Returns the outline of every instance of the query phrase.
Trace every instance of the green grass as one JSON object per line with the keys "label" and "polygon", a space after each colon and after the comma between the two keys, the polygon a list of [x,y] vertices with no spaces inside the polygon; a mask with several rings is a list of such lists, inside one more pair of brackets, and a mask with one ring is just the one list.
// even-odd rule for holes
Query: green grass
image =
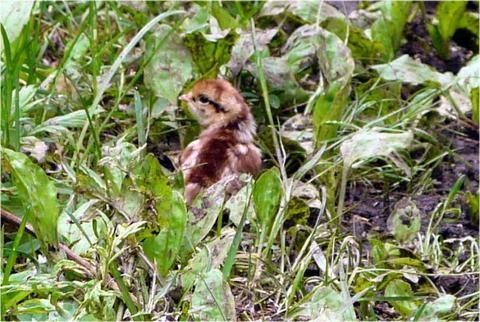
{"label": "green grass", "polygon": [[[382,24],[402,36],[415,18],[423,14],[431,26],[439,23],[418,4],[389,6],[390,2],[363,3],[355,10],[368,10],[373,19],[367,28],[353,15],[348,18],[323,1],[297,1],[271,15],[271,2],[106,2],[37,2],[24,25],[2,24],[1,83],[2,220],[1,239],[1,318],[7,320],[153,320],[164,319],[189,320],[326,319],[351,320],[478,320],[479,242],[476,230],[478,205],[478,159],[472,160],[478,140],[476,117],[462,111],[480,85],[476,78],[426,72],[424,66],[412,62],[397,69],[401,41],[377,30]],[[250,105],[258,126],[257,142],[264,155],[264,171],[255,178],[246,178],[247,187],[229,200],[225,198],[222,181],[209,189],[196,209],[186,210],[183,198],[183,180],[175,160],[182,148],[198,134],[198,125],[176,97],[200,78],[220,76],[236,84]],[[478,53],[464,64],[463,75],[473,75]],[[454,29],[442,41],[442,54],[431,45],[432,55],[442,56]],[[283,126],[295,117],[306,123],[293,128]],[[449,104],[453,118],[439,113]],[[373,38],[367,37],[366,29],[375,23]],[[238,75],[229,66],[241,66]],[[60,247],[52,237],[57,230]],[[266,41],[267,30],[275,35]]]}

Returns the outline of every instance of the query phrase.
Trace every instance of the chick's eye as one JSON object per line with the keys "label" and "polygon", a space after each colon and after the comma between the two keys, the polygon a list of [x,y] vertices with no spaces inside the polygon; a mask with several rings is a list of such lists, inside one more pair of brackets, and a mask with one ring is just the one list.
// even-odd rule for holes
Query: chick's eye
{"label": "chick's eye", "polygon": [[208,97],[204,96],[205,95],[201,95],[199,98],[199,101],[204,104],[208,103],[209,101]]}

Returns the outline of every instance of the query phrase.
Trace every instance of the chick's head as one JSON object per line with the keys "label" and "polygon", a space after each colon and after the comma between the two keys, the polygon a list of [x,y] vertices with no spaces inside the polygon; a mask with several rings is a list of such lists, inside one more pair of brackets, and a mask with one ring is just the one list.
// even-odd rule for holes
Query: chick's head
{"label": "chick's head", "polygon": [[242,97],[234,87],[228,82],[224,80],[201,80],[195,84],[189,92],[179,97],[187,103],[191,112],[197,119],[202,126],[209,126],[213,124],[224,124],[233,120],[241,114],[247,107]]}

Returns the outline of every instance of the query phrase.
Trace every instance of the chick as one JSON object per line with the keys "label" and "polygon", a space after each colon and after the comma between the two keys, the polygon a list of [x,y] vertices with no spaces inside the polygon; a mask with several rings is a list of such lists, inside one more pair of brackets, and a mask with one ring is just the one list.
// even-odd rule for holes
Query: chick
{"label": "chick", "polygon": [[[255,122],[249,107],[236,89],[228,82],[224,80],[201,80],[194,85],[190,92],[179,97],[187,103],[192,114],[196,117],[203,128],[198,139],[190,143],[181,154],[180,161],[185,183],[185,199],[189,205],[202,189],[206,188],[228,176],[237,176],[242,173],[258,174],[261,167],[261,153],[254,143],[254,137],[256,130]],[[239,179],[227,183],[226,191],[232,193],[239,188]]]}

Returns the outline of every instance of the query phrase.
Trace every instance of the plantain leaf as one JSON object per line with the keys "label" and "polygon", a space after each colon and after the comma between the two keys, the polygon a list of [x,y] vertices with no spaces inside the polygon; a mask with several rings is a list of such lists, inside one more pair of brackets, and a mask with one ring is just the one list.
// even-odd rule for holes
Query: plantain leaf
{"label": "plantain leaf", "polygon": [[344,18],[339,18],[331,17],[322,22],[321,26],[325,29],[335,34],[343,41],[347,42],[347,45],[351,52],[354,59],[370,63],[377,61],[379,61],[382,54],[382,44],[377,41],[370,39],[362,28],[351,24]]}
{"label": "plantain leaf", "polygon": [[459,23],[467,5],[467,1],[441,1],[438,6],[436,13],[438,21],[438,26],[439,32],[443,39],[450,39],[453,35]]}
{"label": "plantain leaf", "polygon": [[208,34],[196,31],[186,35],[184,39],[184,44],[191,51],[194,64],[194,71],[206,78],[214,78],[216,77],[221,66],[229,61],[230,59],[232,49],[238,37],[236,33],[227,31],[227,33],[217,30],[216,25],[212,22],[217,20],[213,17],[211,17],[210,30],[213,34]]}
{"label": "plantain leaf", "polygon": [[463,89],[468,93],[475,88],[480,87],[480,77],[479,73],[480,67],[480,55],[475,55],[467,64],[467,65],[461,68],[456,77],[456,80],[459,86]]}
{"label": "plantain leaf", "polygon": [[375,129],[371,129],[367,130],[362,130],[357,133],[350,139],[345,141],[341,144],[340,149],[345,165],[349,167],[355,167],[359,164],[353,164],[357,161],[380,156],[388,156],[391,152],[407,148],[411,143],[413,139],[413,135],[411,132],[397,133],[382,133]]}
{"label": "plantain leaf", "polygon": [[267,232],[270,230],[274,217],[275,216],[283,193],[279,170],[275,167],[262,173],[255,183],[253,191],[253,199],[257,218],[262,226],[266,228]]}
{"label": "plantain leaf", "polygon": [[417,320],[427,321],[428,320],[433,321],[437,321],[441,314],[446,314],[452,312],[455,304],[456,298],[454,295],[446,294],[441,296],[437,299],[432,302],[425,303],[425,307],[418,318],[416,315]]}
{"label": "plantain leaf", "polygon": [[148,237],[144,240],[143,247],[146,255],[151,259],[156,259],[159,272],[162,276],[167,275],[182,247],[187,220],[187,211],[185,203],[181,194],[170,187],[167,177],[163,174],[161,166],[156,157],[152,154],[148,154],[144,159],[139,167],[134,172],[136,179],[136,190],[140,191],[147,197],[155,210],[159,231],[156,235]]}
{"label": "plantain leaf", "polygon": [[163,173],[162,168],[157,158],[152,154],[150,153],[145,156],[140,166],[134,170],[135,175],[137,178],[137,188],[151,199],[153,203],[157,217],[158,223],[161,227],[169,225],[170,217],[170,212],[172,208],[173,196],[173,191],[168,182],[168,177]]}
{"label": "plantain leaf", "polygon": [[57,227],[57,223],[59,215],[59,206],[57,200],[57,191],[55,185],[49,179],[42,168],[32,162],[27,156],[22,153],[16,152],[2,147],[2,155],[5,159],[7,167],[11,169],[12,176],[24,209],[25,209],[25,215],[29,215],[29,220],[36,232],[38,238],[44,245],[56,245],[58,242]]}
{"label": "plantain leaf", "polygon": [[223,205],[225,197],[225,186],[230,178],[226,177],[205,190],[200,196],[195,199],[189,210],[188,217],[188,222],[184,242],[184,248],[187,253],[194,249],[194,248],[209,232],[215,223],[220,213],[223,209]]}
{"label": "plantain leaf", "polygon": [[174,263],[182,245],[185,231],[187,216],[187,210],[183,198],[179,192],[174,191],[171,205],[171,209],[168,213],[168,222],[163,225],[162,229],[157,236],[145,239],[143,246],[146,255],[152,259],[156,259],[159,272],[162,276],[168,275],[167,274]]}
{"label": "plantain leaf", "polygon": [[94,232],[93,224],[93,220],[84,220],[88,213],[90,208],[92,208],[99,201],[96,199],[91,199],[84,202],[77,207],[74,211],[68,206],[63,210],[59,217],[58,228],[59,233],[63,238],[71,247],[74,252],[78,254],[83,254],[93,246],[97,242],[97,238]]}
{"label": "plantain leaf", "polygon": [[317,287],[303,299],[297,309],[294,309],[289,315],[289,320],[315,320],[322,321],[326,320],[341,321],[341,320],[348,321],[355,321],[356,319],[353,304],[343,298],[341,294],[328,287]]}
{"label": "plantain leaf", "polygon": [[433,23],[428,25],[427,28],[432,39],[433,44],[441,57],[448,58],[450,53],[449,42],[462,20],[466,7],[467,1],[443,1],[439,3],[436,12],[436,18]]}
{"label": "plantain leaf", "polygon": [[223,263],[232,244],[236,232],[231,227],[225,227],[222,231],[221,235],[205,244],[198,253],[190,259],[188,264],[185,269],[185,273],[180,276],[183,289],[187,291],[192,287],[198,278],[200,273],[204,274],[214,269],[219,269]]}
{"label": "plantain leaf", "polygon": [[393,299],[388,301],[402,316],[407,317],[411,315],[418,307],[414,300],[414,295],[412,290],[410,284],[399,279],[395,279],[388,284],[385,290],[385,297],[398,297],[402,299]]}
{"label": "plantain leaf", "polygon": [[400,81],[404,83],[409,83],[415,85],[427,83],[431,83],[439,85],[443,88],[445,88],[454,81],[452,73],[441,73],[436,71],[431,67],[416,60],[407,55],[403,55],[390,63],[371,66],[371,68],[375,70],[379,73],[380,77],[386,80]]}
{"label": "plantain leaf", "polygon": [[[229,198],[225,204],[225,209],[229,209],[229,219],[237,226],[240,224],[242,216],[249,201],[250,195],[252,192],[253,180],[249,179],[247,183],[236,193]],[[247,211],[247,216],[248,220],[252,221],[255,215],[254,210],[253,204],[251,202]]]}
{"label": "plantain leaf", "polygon": [[231,321],[235,320],[235,304],[233,295],[229,286],[223,279],[223,275],[220,270],[214,269],[205,274],[201,274],[197,281],[196,287],[192,297],[192,302],[190,310],[190,314],[199,320],[208,321]]}
{"label": "plantain leaf", "polygon": [[313,110],[314,141],[316,148],[320,148],[324,141],[335,136],[338,125],[326,124],[327,122],[339,120],[347,104],[350,91],[350,82],[353,72],[355,64],[349,49],[336,35],[325,30],[314,26],[304,26],[299,28],[290,37],[286,46],[294,46],[293,49],[306,42],[314,46],[321,72],[321,76],[318,88],[309,100],[306,108],[309,113]]}
{"label": "plantain leaf", "polygon": [[[239,39],[233,47],[231,53],[231,57],[227,65],[230,69],[234,75],[238,75],[241,71],[249,59],[254,53],[254,49],[252,40],[252,36],[250,32],[244,32],[240,34]],[[257,46],[259,51],[267,49],[269,44],[274,36],[277,34],[278,30],[279,29],[274,28],[265,30],[259,29],[255,31],[256,39]]]}
{"label": "plantain leaf", "polygon": [[382,57],[384,61],[391,61],[395,56],[395,54],[399,47],[402,39],[403,30],[408,18],[412,4],[412,1],[399,1],[388,0],[381,2],[381,12],[382,14],[378,20],[372,25],[371,30],[373,40],[383,44]]}
{"label": "plantain leaf", "polygon": [[420,230],[421,226],[420,212],[415,203],[409,199],[403,198],[395,205],[394,210],[387,220],[387,226],[394,236],[395,236],[396,240],[402,243],[412,241]]}
{"label": "plantain leaf", "polygon": [[285,1],[269,0],[263,7],[258,16],[260,17],[278,15],[287,11],[292,14],[311,24],[316,23],[318,18],[319,22],[320,22],[330,17],[341,18],[345,19],[344,15],[333,6],[325,2],[320,2],[316,0],[312,0],[294,1],[296,0]]}
{"label": "plantain leaf", "polygon": [[[32,9],[34,4],[34,0],[28,1],[2,0],[0,3],[0,22],[4,27],[10,43],[14,42],[20,34],[25,24],[29,21],[30,17],[30,13]],[[3,41],[0,41],[0,55],[3,51]]]}
{"label": "plantain leaf", "polygon": [[172,104],[176,104],[177,98],[185,83],[191,78],[193,65],[192,61],[192,57],[189,51],[183,44],[179,35],[173,31],[172,27],[165,25],[160,25],[154,33],[148,40],[147,44],[146,57],[153,56],[144,69],[144,83],[154,92],[156,96],[165,98]]}

